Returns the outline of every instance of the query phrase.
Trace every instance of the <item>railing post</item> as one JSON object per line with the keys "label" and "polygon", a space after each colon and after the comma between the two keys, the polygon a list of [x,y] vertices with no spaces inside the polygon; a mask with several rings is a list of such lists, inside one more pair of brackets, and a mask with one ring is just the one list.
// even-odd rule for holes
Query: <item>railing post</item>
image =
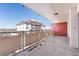
{"label": "railing post", "polygon": [[41,35],[40,37],[41,33],[41,31],[39,31],[39,36],[38,36],[40,40]]}
{"label": "railing post", "polygon": [[46,36],[47,38],[47,31],[45,29]]}
{"label": "railing post", "polygon": [[50,37],[51,35],[51,29],[50,31]]}
{"label": "railing post", "polygon": [[21,34],[21,49],[24,50],[24,31],[22,31]]}
{"label": "railing post", "polygon": [[25,42],[26,38],[26,32],[24,32],[24,48],[26,44],[26,40]]}

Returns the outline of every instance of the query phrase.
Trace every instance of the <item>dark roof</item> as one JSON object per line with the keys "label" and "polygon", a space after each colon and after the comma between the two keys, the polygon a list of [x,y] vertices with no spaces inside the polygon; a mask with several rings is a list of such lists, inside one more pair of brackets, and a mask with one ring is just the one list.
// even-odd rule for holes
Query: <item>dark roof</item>
{"label": "dark roof", "polygon": [[41,23],[36,21],[30,20],[26,20],[28,21],[23,21],[16,25],[26,24],[37,25],[44,25]]}

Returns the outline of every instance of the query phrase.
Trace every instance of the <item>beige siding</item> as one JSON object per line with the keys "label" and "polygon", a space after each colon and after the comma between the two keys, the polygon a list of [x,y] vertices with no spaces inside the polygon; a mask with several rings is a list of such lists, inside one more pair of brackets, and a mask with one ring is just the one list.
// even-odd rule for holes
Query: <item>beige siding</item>
{"label": "beige siding", "polygon": [[47,33],[47,37],[51,35],[51,31],[48,31]]}
{"label": "beige siding", "polygon": [[25,45],[30,45],[34,43],[39,41],[44,38],[50,36],[50,30],[49,33],[48,31],[46,36],[46,33],[46,32],[39,32],[29,33],[27,36],[26,34],[25,43],[26,41]]}
{"label": "beige siding", "polygon": [[26,40],[24,41],[26,41],[26,45],[30,45],[38,41],[39,39],[40,41],[39,34],[38,32],[34,32],[36,33],[31,33],[26,36]]}
{"label": "beige siding", "polygon": [[20,38],[20,36],[8,36],[6,37],[0,37],[0,55],[5,55],[11,52],[13,52],[21,48],[20,41],[21,43]]}

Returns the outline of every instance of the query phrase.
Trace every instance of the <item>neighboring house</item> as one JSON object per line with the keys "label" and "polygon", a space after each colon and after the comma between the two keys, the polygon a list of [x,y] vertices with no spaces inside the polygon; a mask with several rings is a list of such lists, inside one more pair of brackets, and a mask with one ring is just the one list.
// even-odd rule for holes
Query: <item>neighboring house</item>
{"label": "neighboring house", "polygon": [[17,31],[35,31],[44,30],[41,28],[45,26],[43,24],[39,22],[34,19],[30,19],[32,20],[23,21],[16,25],[17,29]]}

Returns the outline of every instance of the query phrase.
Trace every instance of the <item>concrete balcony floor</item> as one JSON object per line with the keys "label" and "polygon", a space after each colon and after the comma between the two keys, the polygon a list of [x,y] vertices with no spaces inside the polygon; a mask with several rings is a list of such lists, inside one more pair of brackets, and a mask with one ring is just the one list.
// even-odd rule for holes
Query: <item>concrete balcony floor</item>
{"label": "concrete balcony floor", "polygon": [[45,40],[41,42],[42,45],[41,46],[37,46],[37,47],[30,51],[28,51],[26,50],[18,54],[15,55],[17,56],[77,56],[78,55],[79,57],[79,49],[71,48],[69,45],[69,39],[66,37],[58,36],[52,37],[54,36],[51,36],[49,37]]}

